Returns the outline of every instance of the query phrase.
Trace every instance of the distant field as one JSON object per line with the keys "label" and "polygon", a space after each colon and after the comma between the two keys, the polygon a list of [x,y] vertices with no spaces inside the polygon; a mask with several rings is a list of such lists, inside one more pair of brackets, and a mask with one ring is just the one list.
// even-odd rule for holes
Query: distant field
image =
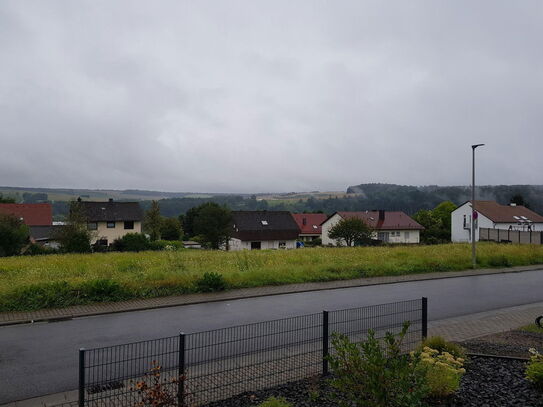
{"label": "distant field", "polygon": [[[236,288],[358,278],[364,276],[376,276],[461,270],[470,268],[470,246],[466,244],[450,244],[446,245],[351,248],[319,248],[284,251],[256,251],[232,252],[187,250],[158,252],[93,254],[89,255],[58,255],[0,258],[0,311],[13,310],[26,310],[103,301],[114,301],[133,298],[144,298],[195,292],[203,290],[197,283],[205,272],[216,272],[222,276],[227,288]],[[500,267],[535,264],[543,264],[543,246],[519,245],[502,245],[482,242],[478,247],[479,267]]]}

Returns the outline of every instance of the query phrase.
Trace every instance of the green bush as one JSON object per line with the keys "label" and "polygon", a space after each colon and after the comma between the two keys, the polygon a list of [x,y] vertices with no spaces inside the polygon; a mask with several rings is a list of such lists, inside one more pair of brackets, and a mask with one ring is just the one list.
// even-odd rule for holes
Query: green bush
{"label": "green bush", "polygon": [[196,287],[198,292],[209,292],[222,291],[227,288],[227,284],[224,278],[221,274],[213,272],[206,272],[202,277],[195,282]]}
{"label": "green bush", "polygon": [[436,350],[440,353],[448,352],[456,358],[466,358],[465,351],[460,345],[447,341],[441,336],[434,336],[425,339],[419,346],[417,350],[422,353],[424,347],[427,347]]}
{"label": "green bush", "polygon": [[9,296],[3,298],[0,304],[0,308],[4,311],[32,310],[36,310],[44,308],[53,308],[64,307],[75,304],[77,299],[74,296],[71,288],[65,280],[60,282],[43,283],[31,285],[17,290]]}
{"label": "green bush", "polygon": [[532,383],[538,389],[543,391],[543,355],[538,353],[535,349],[532,348],[529,350],[532,355],[527,365],[525,373],[526,375],[526,379]]}
{"label": "green bush", "polygon": [[149,249],[158,251],[163,250],[177,250],[183,248],[183,246],[182,242],[174,240],[155,240],[157,241],[149,242]]}
{"label": "green bush", "polygon": [[271,397],[259,405],[261,407],[291,407],[291,404],[287,402],[284,398],[279,398]]}
{"label": "green bush", "polygon": [[129,233],[116,240],[112,243],[112,249],[116,251],[127,252],[138,252],[142,251],[149,250],[150,246],[150,242],[145,235],[138,233]]}
{"label": "green bush", "polygon": [[334,333],[332,337],[332,344],[335,350],[329,357],[330,366],[335,374],[330,383],[340,394],[347,397],[348,403],[342,403],[346,406],[367,407],[409,407],[421,405],[428,391],[425,381],[425,372],[417,368],[417,363],[401,352],[402,343],[410,324],[406,322],[397,338],[393,334],[386,332],[383,345],[376,339],[372,330],[368,332],[367,341],[360,343],[352,343],[346,335]]}
{"label": "green bush", "polygon": [[459,389],[461,378],[465,371],[463,367],[464,359],[460,357],[455,357],[447,351],[440,352],[435,349],[425,346],[420,354],[417,355],[418,364],[418,368],[424,372],[429,391],[429,396],[435,398],[441,398],[446,397],[454,393]]}
{"label": "green bush", "polygon": [[36,255],[40,255],[55,254],[59,252],[58,250],[48,247],[33,243],[26,248],[26,249],[23,254],[26,255],[32,256]]}
{"label": "green bush", "polygon": [[96,279],[85,282],[79,286],[79,297],[85,302],[95,302],[118,301],[130,298],[130,292],[117,282],[107,279]]}
{"label": "green bush", "polygon": [[11,256],[20,254],[21,250],[29,241],[29,230],[22,220],[17,217],[10,215],[0,214],[0,257],[5,256]]}

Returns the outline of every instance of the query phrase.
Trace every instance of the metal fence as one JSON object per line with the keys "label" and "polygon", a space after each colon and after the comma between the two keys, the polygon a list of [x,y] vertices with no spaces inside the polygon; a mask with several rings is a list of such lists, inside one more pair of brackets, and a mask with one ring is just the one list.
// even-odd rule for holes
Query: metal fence
{"label": "metal fence", "polygon": [[162,391],[165,398],[173,396],[176,406],[199,406],[231,397],[245,392],[261,390],[285,383],[328,373],[328,363],[326,357],[331,350],[330,334],[337,332],[345,334],[353,341],[361,341],[365,339],[369,330],[374,329],[377,338],[383,338],[386,332],[399,333],[405,320],[411,323],[403,345],[406,351],[413,349],[427,333],[427,299],[423,299],[311,314],[208,331],[115,346],[80,350],[79,406],[130,406],[143,405],[144,397],[152,391]]}
{"label": "metal fence", "polygon": [[479,228],[479,240],[484,241],[489,241],[524,244],[543,244],[543,232],[539,231],[527,231],[503,229],[483,228]]}

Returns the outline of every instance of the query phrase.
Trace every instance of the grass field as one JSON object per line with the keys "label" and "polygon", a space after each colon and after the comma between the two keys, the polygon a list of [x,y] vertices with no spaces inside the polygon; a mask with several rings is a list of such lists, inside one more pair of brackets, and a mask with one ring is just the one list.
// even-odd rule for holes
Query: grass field
{"label": "grass field", "polygon": [[[362,277],[460,270],[471,268],[470,246],[466,244],[447,244],[449,245],[346,248],[311,248],[287,251],[255,251],[233,252],[187,250],[155,252],[127,253],[98,253],[90,255],[54,255],[27,257],[0,258],[0,311],[17,310],[29,310],[52,307],[58,307],[102,301],[115,301],[133,298],[143,298],[213,290],[219,288],[236,288],[318,281],[327,281]],[[543,246],[482,243],[477,246],[479,267],[503,267],[520,265],[543,264]],[[202,278],[206,272],[218,273],[214,277],[221,280],[219,285]]]}

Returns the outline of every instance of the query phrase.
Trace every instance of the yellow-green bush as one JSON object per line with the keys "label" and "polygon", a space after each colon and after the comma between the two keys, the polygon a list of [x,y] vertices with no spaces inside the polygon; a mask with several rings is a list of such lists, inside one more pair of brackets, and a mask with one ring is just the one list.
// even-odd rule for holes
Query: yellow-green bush
{"label": "yellow-green bush", "polygon": [[465,371],[463,367],[464,359],[455,357],[446,351],[442,352],[425,346],[420,354],[420,358],[418,362],[418,368],[425,371],[426,383],[429,389],[429,396],[436,398],[446,397],[452,394],[458,390],[460,386],[460,380]]}
{"label": "yellow-green bush", "polygon": [[526,370],[526,377],[534,386],[540,390],[543,390],[543,355],[533,348],[530,348],[531,358],[527,365]]}

